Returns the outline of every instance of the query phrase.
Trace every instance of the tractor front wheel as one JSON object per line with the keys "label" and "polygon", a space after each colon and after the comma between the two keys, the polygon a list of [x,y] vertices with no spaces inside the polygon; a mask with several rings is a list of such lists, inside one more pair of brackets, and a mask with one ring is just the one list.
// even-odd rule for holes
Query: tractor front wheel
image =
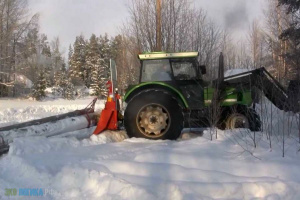
{"label": "tractor front wheel", "polygon": [[140,92],[136,95],[129,101],[125,111],[124,118],[124,123],[127,133],[129,137],[140,137],[150,139],[177,139],[180,135],[183,128],[183,121],[184,121],[182,108],[175,98],[170,94],[164,91],[160,90],[152,90],[154,89]]}
{"label": "tractor front wheel", "polygon": [[222,116],[226,116],[225,120],[223,121],[226,129],[245,128],[247,128],[251,130],[252,131],[260,131],[261,129],[261,121],[259,116],[255,110],[251,108],[243,107],[245,106],[241,106],[233,109],[227,110],[223,113],[224,115]]}
{"label": "tractor front wheel", "polygon": [[245,115],[238,113],[233,113],[227,118],[226,123],[226,129],[230,129],[243,128],[248,128],[248,129],[250,128],[248,119]]}

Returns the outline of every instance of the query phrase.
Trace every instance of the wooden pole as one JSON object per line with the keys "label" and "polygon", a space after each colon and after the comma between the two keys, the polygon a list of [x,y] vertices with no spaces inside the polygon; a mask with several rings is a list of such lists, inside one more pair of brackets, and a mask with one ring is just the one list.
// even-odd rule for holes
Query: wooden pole
{"label": "wooden pole", "polygon": [[160,51],[162,50],[161,39],[162,41],[161,30],[161,0],[156,0],[156,51]]}

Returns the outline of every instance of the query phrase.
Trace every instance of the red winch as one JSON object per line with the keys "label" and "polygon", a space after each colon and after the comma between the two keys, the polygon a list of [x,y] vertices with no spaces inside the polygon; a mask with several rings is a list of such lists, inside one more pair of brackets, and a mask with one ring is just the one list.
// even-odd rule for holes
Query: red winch
{"label": "red winch", "polygon": [[119,107],[119,103],[120,95],[116,92],[113,91],[113,85],[111,81],[108,81],[107,83],[108,93],[107,100],[105,104],[105,108],[102,111],[96,128],[94,132],[92,133],[97,135],[99,134],[105,130],[117,130],[118,128],[118,119]]}

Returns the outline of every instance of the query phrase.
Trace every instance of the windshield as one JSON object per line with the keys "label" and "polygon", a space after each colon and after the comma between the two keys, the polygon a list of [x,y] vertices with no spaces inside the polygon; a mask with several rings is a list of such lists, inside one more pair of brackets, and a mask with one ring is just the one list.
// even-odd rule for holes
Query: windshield
{"label": "windshield", "polygon": [[165,59],[161,60],[149,60],[143,61],[142,72],[141,82],[156,81],[171,81],[171,71],[170,64],[168,59]]}
{"label": "windshield", "polygon": [[171,62],[173,70],[175,80],[190,80],[199,78],[201,77],[197,77],[197,73],[196,69],[195,64],[192,60],[185,60],[187,61],[179,60],[172,60]]}

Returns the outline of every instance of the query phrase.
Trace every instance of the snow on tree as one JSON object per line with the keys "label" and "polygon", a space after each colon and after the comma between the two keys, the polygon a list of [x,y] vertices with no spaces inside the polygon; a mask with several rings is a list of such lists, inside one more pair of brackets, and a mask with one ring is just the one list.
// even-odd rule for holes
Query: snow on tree
{"label": "snow on tree", "polygon": [[64,82],[63,93],[63,97],[66,99],[70,100],[74,100],[75,97],[74,94],[75,96],[74,91],[74,86],[71,81],[71,78],[69,77],[65,77]]}
{"label": "snow on tree", "polygon": [[62,68],[65,68],[65,62],[60,51],[60,41],[58,37],[56,37],[51,43],[51,47],[52,51],[51,56],[51,65],[47,67],[47,73],[49,77],[50,81],[50,84],[47,86],[53,87],[51,86],[55,85],[55,81],[57,74],[61,73]]}
{"label": "snow on tree", "polygon": [[109,62],[111,55],[110,41],[107,34],[104,35],[106,36],[100,36],[99,41],[100,56],[101,58],[100,63],[100,67],[99,72],[100,70],[99,78],[100,94],[103,96],[107,96],[107,89],[106,84],[107,82],[110,78],[110,73]]}
{"label": "snow on tree", "polygon": [[60,48],[60,41],[58,37],[56,37],[52,42],[52,60],[53,70],[55,71],[59,71],[64,64],[64,59],[63,61],[62,55],[59,48]]}
{"label": "snow on tree", "polygon": [[74,86],[71,81],[71,79],[68,75],[66,71],[65,71],[61,73],[60,80],[59,80],[57,88],[59,89],[59,93],[60,92],[62,97],[66,99],[73,100],[74,98]]}
{"label": "snow on tree", "polygon": [[50,87],[53,85],[53,80],[52,82],[53,76],[51,76],[52,72],[52,62],[51,57],[52,55],[50,46],[46,35],[42,34],[40,37],[40,42],[38,51],[40,55],[38,55],[38,58],[40,67],[45,69],[45,75],[47,82],[47,86]]}
{"label": "snow on tree", "polygon": [[41,34],[41,39],[40,41],[41,45],[40,45],[42,48],[41,54],[49,58],[51,58],[51,50],[48,42],[47,37],[45,34]]}
{"label": "snow on tree", "polygon": [[[98,41],[95,35],[93,34],[91,37],[87,46],[86,59],[86,63],[87,69],[91,70],[89,72],[89,73],[91,77],[91,83],[90,85],[93,90],[93,95],[101,96],[101,86],[99,83],[99,81],[101,73],[100,64],[101,66],[101,61],[99,47]],[[84,72],[87,73],[87,71]]]}
{"label": "snow on tree", "polygon": [[74,86],[72,83],[71,79],[66,70],[66,69],[65,65],[63,65],[60,71],[56,72],[54,78],[54,82],[53,95],[62,97],[69,100],[74,99]]}
{"label": "snow on tree", "polygon": [[86,77],[84,75],[86,60],[85,62],[86,56],[86,42],[83,36],[82,35],[77,37],[76,38],[76,39],[73,46],[73,51],[69,64],[69,66],[71,77],[76,78],[78,78],[86,84],[87,84],[87,81],[85,79]]}
{"label": "snow on tree", "polygon": [[61,70],[55,72],[54,74],[54,78],[53,82],[54,84],[53,91],[53,95],[56,96],[62,96],[63,91],[62,86],[62,81],[63,81],[65,77],[63,77],[66,72],[66,68],[64,64],[61,68]]}
{"label": "snow on tree", "polygon": [[69,45],[69,49],[68,58],[68,65],[70,66],[71,61],[73,53],[73,50],[72,45]]}
{"label": "snow on tree", "polygon": [[45,76],[45,72],[43,71],[42,70],[39,74],[37,81],[34,85],[33,93],[33,97],[37,100],[41,100],[46,96],[45,91],[47,84],[46,78]]}
{"label": "snow on tree", "polygon": [[112,43],[106,33],[103,37],[102,35],[98,38],[93,34],[87,42],[84,40],[83,36],[78,36],[75,41],[73,47],[69,46],[69,68],[73,83],[76,83],[76,78],[80,78],[88,88],[92,88],[94,92],[93,95],[96,95],[100,97],[103,97],[107,95],[107,91],[106,84],[110,77],[110,72],[109,63],[111,58],[119,56],[119,51],[117,48],[121,45],[117,44],[119,40],[115,40],[116,44]]}

